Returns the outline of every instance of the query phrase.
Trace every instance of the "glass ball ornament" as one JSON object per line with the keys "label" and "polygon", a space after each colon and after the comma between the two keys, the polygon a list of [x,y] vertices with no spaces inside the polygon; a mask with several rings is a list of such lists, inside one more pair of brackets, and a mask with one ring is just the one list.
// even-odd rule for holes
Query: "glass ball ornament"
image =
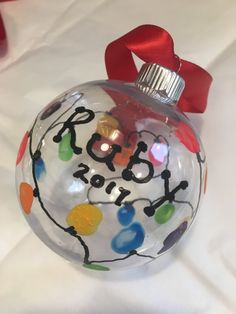
{"label": "glass ball ornament", "polygon": [[199,137],[194,130],[188,118],[178,110],[176,103],[184,87],[183,81],[176,73],[156,65],[152,65],[170,75],[172,80],[167,79],[164,86],[151,84],[152,78],[145,64],[135,84],[118,81],[96,81],[77,86],[59,96],[40,112],[31,126],[24,136],[17,156],[16,179],[17,191],[23,214],[33,230],[44,243],[60,255],[87,268],[103,271],[141,265],[154,260],[172,247],[182,236],[193,222],[201,201],[206,177],[206,163],[203,148]]}

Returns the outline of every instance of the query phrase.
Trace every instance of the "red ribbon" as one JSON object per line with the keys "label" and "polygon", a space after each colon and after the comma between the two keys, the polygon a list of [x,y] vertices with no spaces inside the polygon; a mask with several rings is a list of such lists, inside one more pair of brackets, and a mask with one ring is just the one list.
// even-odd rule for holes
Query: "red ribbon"
{"label": "red ribbon", "polygon": [[172,37],[166,30],[154,25],[143,25],[136,28],[120,38],[112,42],[106,47],[105,58],[106,67],[109,79],[117,80],[121,80],[129,82],[134,82],[138,72],[133,59],[132,54],[133,53],[145,62],[153,63],[157,63],[178,73],[185,81],[185,89],[178,103],[178,107],[185,112],[204,112],[207,104],[207,98],[212,78],[209,73],[197,65],[177,57],[174,51],[174,43]]}
{"label": "red ribbon", "polygon": [[6,33],[3,21],[0,13],[0,56],[2,56],[6,53],[7,47]]}
{"label": "red ribbon", "polygon": [[[0,56],[4,56],[7,51],[7,37],[5,28],[4,23],[0,12]],[[14,1],[16,0],[0,0],[0,2],[3,2]]]}

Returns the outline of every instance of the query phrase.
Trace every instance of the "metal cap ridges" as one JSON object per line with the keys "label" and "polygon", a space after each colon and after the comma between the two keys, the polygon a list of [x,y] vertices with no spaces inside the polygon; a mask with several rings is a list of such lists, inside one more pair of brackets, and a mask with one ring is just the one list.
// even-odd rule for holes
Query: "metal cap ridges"
{"label": "metal cap ridges", "polygon": [[176,103],[179,99],[181,95],[184,88],[185,84],[184,80],[175,72],[171,70],[154,63],[144,63],[139,72],[135,83],[138,88],[144,93],[148,95],[153,98],[158,98],[162,101],[168,103]]}

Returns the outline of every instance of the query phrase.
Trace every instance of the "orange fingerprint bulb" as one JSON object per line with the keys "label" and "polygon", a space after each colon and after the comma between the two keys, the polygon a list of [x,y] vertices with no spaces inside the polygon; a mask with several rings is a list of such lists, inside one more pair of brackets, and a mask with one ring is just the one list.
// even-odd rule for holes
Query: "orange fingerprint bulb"
{"label": "orange fingerprint bulb", "polygon": [[129,164],[129,159],[132,155],[133,153],[133,149],[125,147],[122,147],[122,151],[121,152],[116,154],[114,158],[114,163],[119,165],[122,166],[127,166],[128,162]]}
{"label": "orange fingerprint bulb", "polygon": [[20,185],[19,192],[20,202],[23,210],[26,214],[30,214],[33,201],[33,190],[30,184],[26,183],[27,182],[22,182]]}

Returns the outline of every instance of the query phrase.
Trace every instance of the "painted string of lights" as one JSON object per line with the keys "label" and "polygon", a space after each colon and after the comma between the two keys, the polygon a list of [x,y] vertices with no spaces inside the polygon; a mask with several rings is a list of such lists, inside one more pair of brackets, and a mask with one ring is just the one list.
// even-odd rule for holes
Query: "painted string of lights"
{"label": "painted string of lights", "polygon": [[[118,261],[126,259],[133,255],[154,259],[154,256],[139,254],[136,250],[131,248],[128,252],[120,251],[121,254],[127,253],[124,257],[113,259],[97,260],[91,261],[89,258],[89,249],[82,237],[76,230],[74,226],[65,227],[60,224],[53,218],[45,207],[40,194],[38,182],[40,171],[44,170],[45,166],[41,154],[42,143],[44,139],[50,131],[59,125],[63,125],[61,129],[53,138],[54,142],[59,143],[59,150],[61,150],[61,159],[66,161],[72,157],[73,153],[77,154],[81,154],[81,148],[76,146],[76,137],[75,126],[84,123],[90,122],[96,114],[105,112],[93,112],[83,107],[76,107],[74,113],[64,122],[58,122],[81,98],[82,94],[74,101],[71,106],[56,119],[45,132],[39,141],[35,153],[32,149],[32,137],[37,118],[29,134],[30,141],[29,145],[30,155],[32,159],[32,173],[35,186],[34,191],[34,196],[37,197],[41,207],[50,220],[58,227],[65,232],[78,239],[84,250],[84,263],[85,267],[94,267],[94,269],[106,270],[105,266],[93,264],[96,263],[105,263]],[[200,153],[196,153],[200,171],[200,178],[199,195],[197,205],[195,210],[190,202],[177,200],[175,198],[175,194],[181,189],[186,189],[188,185],[188,181],[181,181],[175,188],[170,191],[169,186],[169,180],[172,173],[168,170],[169,158],[169,145],[167,140],[161,135],[157,135],[146,130],[140,132],[136,131],[128,134],[128,139],[135,133],[141,138],[142,134],[146,133],[154,137],[154,143],[162,139],[167,145],[167,150],[165,170],[160,174],[155,175],[152,172],[151,179],[160,178],[164,181],[164,195],[152,201],[147,198],[139,198],[126,202],[123,200],[128,194],[122,190],[120,195],[121,197],[117,202],[92,202],[89,195],[92,188],[103,186],[106,181],[111,181],[105,192],[110,192],[114,186],[114,180],[122,179],[130,180],[131,170],[135,160],[129,157],[131,164],[127,166],[126,171],[123,176],[117,177],[105,178],[101,180],[101,176],[95,178],[93,184],[88,190],[87,197],[89,204],[110,204],[114,203],[118,206],[125,205],[131,208],[136,201],[147,201],[150,205],[144,208],[144,212],[149,218],[155,214],[155,221],[160,224],[164,223],[172,217],[175,209],[172,202],[185,204],[191,207],[192,217],[196,214],[199,205],[202,188],[202,168],[201,164],[205,162],[205,158],[201,158]],[[112,161],[115,155],[120,153],[118,145],[112,145],[113,151],[107,157],[98,157],[93,153],[91,148],[94,144],[97,140],[101,140],[101,135],[96,132],[90,143],[90,148],[87,144],[87,150],[91,153],[93,158],[99,162],[105,163],[112,172],[114,168]],[[163,243],[163,248],[157,253],[160,254],[173,245],[182,235],[187,228],[187,223],[185,220],[179,227],[169,234]],[[45,111],[39,119],[45,119],[56,111],[61,107],[62,102],[58,102],[51,106],[49,112]],[[86,183],[88,181],[84,175],[84,166],[82,175],[77,172],[72,174]],[[65,153],[63,146],[63,140],[66,145],[70,144],[71,149]],[[139,153],[145,150],[145,145],[142,144],[137,151],[137,158]],[[122,222],[122,214],[119,210],[120,214],[119,221]],[[78,117],[76,116],[85,112],[85,114]],[[168,201],[168,204],[162,205]],[[67,129],[67,133],[63,135]],[[132,218],[128,220],[132,222]],[[137,224],[132,224],[137,227]]]}

